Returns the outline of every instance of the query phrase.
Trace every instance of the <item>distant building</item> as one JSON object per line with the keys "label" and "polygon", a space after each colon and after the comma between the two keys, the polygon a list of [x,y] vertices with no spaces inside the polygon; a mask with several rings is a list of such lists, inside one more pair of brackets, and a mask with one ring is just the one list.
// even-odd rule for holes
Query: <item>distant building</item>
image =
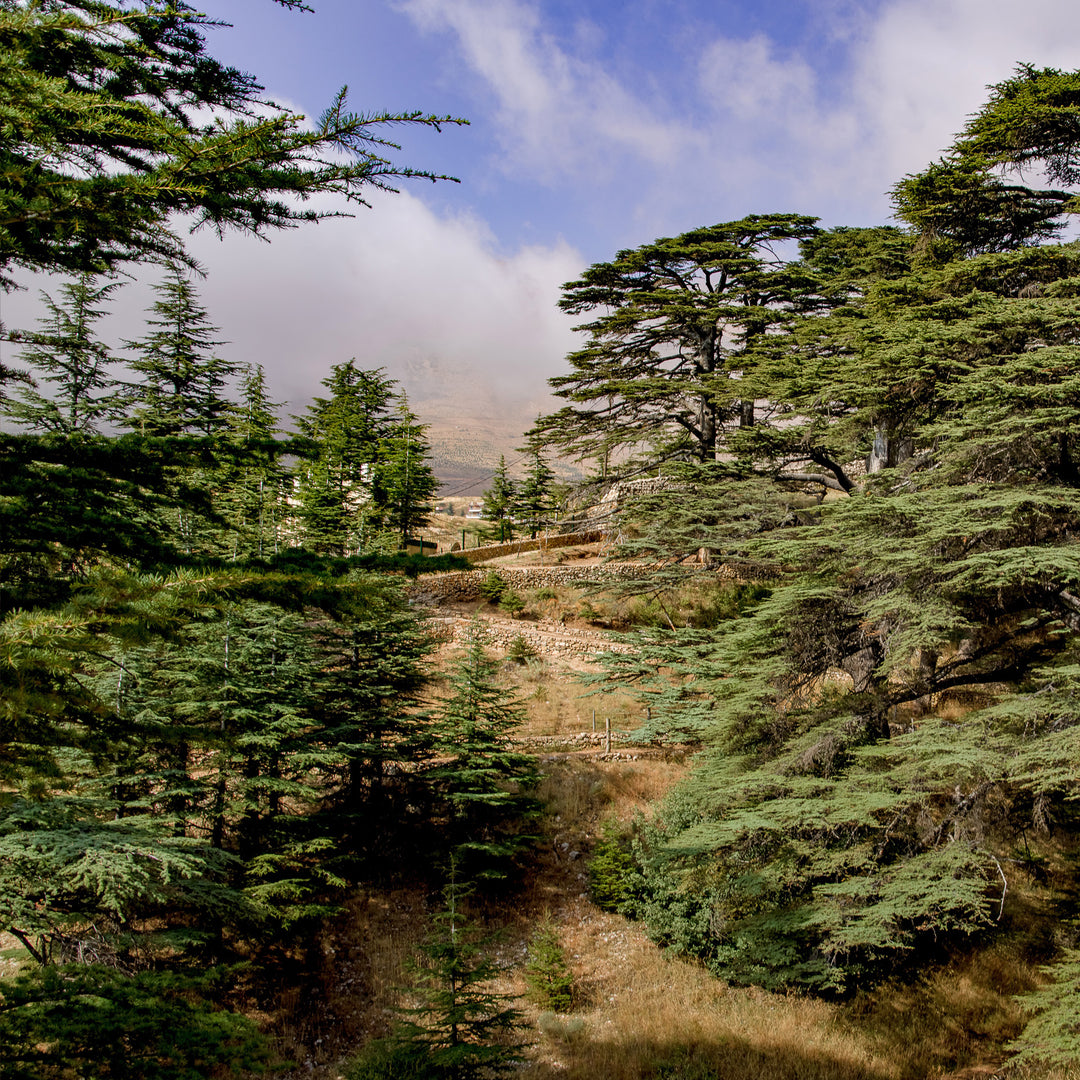
{"label": "distant building", "polygon": [[484,502],[481,500],[471,502],[468,507],[465,514],[466,518],[477,520],[484,518]]}

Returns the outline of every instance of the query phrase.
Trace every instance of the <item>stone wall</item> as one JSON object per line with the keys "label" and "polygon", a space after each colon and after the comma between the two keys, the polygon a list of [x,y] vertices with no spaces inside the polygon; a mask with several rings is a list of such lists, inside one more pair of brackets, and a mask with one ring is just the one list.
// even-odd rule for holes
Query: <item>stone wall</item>
{"label": "stone wall", "polygon": [[[603,565],[540,567],[496,567],[493,571],[515,591],[580,584],[587,581],[624,580],[645,577],[655,569],[650,566],[639,564],[609,564]],[[407,595],[415,602],[433,606],[445,602],[467,602],[483,599],[480,590],[481,584],[493,570],[478,569],[467,571],[456,571],[435,575],[426,575],[406,586]]]}
{"label": "stone wall", "polygon": [[[539,655],[547,659],[570,658],[587,660],[592,656],[604,652],[632,652],[631,646],[609,640],[608,635],[600,630],[564,626],[551,619],[528,621],[482,619],[481,625],[484,644],[495,652],[505,654],[519,637]],[[473,632],[474,620],[458,616],[441,616],[430,619],[427,625],[436,638],[443,641],[467,641]]]}
{"label": "stone wall", "polygon": [[604,539],[604,534],[597,530],[587,532],[555,535],[533,539],[524,539],[498,544],[486,545],[472,549],[463,550],[458,549],[453,552],[472,562],[480,562],[505,556],[540,550],[546,551],[583,544],[598,543]]}

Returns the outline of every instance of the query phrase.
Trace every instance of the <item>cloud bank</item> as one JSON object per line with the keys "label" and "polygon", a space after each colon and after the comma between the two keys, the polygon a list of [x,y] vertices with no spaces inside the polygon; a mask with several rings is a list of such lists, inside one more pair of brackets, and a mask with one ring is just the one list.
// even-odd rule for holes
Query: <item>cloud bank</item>
{"label": "cloud bank", "polygon": [[[717,22],[720,5],[694,2],[663,7],[695,17],[668,28],[645,1],[585,9],[571,20],[555,18],[556,6],[536,0],[401,0],[392,4],[415,34],[437,42],[444,65],[429,85],[448,79],[472,101],[474,164],[462,185],[412,186],[398,196],[374,197],[372,210],[279,235],[271,243],[196,235],[191,247],[210,272],[201,293],[235,360],[265,365],[276,397],[302,409],[334,364],[352,358],[401,380],[413,396],[440,398],[468,389],[482,410],[534,413],[575,339],[557,307],[559,285],[624,247],[753,212],[796,211],[820,215],[828,224],[866,224],[888,220],[890,185],[934,159],[986,96],[985,85],[1007,78],[1018,61],[1068,68],[1076,63],[1073,31],[1080,20],[1072,0],[877,0],[826,0],[742,9],[743,24]],[[114,338],[139,336],[142,312],[152,299],[145,283],[119,301]],[[2,298],[7,325],[33,324],[34,292]],[[321,6],[341,5],[341,20],[357,17],[351,0],[323,0]],[[779,21],[785,11],[801,15],[798,32]]]}

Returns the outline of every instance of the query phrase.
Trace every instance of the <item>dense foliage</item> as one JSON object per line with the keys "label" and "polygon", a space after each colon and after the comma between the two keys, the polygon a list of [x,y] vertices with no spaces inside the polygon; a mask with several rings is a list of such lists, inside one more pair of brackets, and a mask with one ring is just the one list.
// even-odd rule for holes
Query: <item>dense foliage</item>
{"label": "dense foliage", "polygon": [[342,90],[314,125],[265,99],[255,78],[220,63],[206,52],[203,32],[210,21],[186,3],[131,0],[5,0],[0,5],[0,98],[4,103],[4,136],[0,153],[0,282],[7,284],[14,269],[99,273],[125,263],[156,259],[183,260],[187,256],[169,221],[183,214],[194,228],[237,229],[257,234],[325,216],[298,203],[323,191],[360,203],[369,187],[389,187],[398,178],[429,175],[392,164],[383,154],[398,148],[384,136],[385,128],[401,123],[437,126],[452,120],[419,114],[351,114]]}
{"label": "dense foliage", "polygon": [[[1077,540],[1080,247],[1049,242],[1076,205],[1073,192],[1027,188],[1018,170],[1043,168],[1054,181],[1073,185],[1078,76],[1024,67],[999,87],[943,161],[897,186],[897,211],[914,229],[800,229],[800,257],[776,271],[792,288],[765,296],[766,325],[752,335],[746,313],[694,300],[702,325],[670,321],[685,305],[678,284],[653,265],[701,267],[698,239],[747,229],[744,221],[645,246],[567,286],[565,306],[606,305],[587,348],[570,357],[576,373],[553,381],[560,392],[593,406],[584,416],[564,410],[538,425],[555,443],[593,454],[605,438],[637,450],[639,422],[690,430],[690,411],[676,414],[676,401],[705,402],[717,419],[715,440],[695,436],[648,496],[623,489],[622,548],[660,567],[648,588],[661,600],[686,578],[688,558],[712,579],[717,561],[752,585],[722,618],[642,629],[634,654],[609,657],[607,679],[640,687],[654,738],[694,740],[703,748],[691,776],[638,833],[633,861],[610,883],[623,908],[644,918],[659,941],[700,957],[733,981],[842,993],[993,933],[1010,919],[1010,878],[1037,874],[1040,841],[1075,829],[1080,551]],[[1033,1000],[1046,1011],[1021,1047],[1027,1057],[1069,1061],[1068,1005],[1048,994]],[[702,327],[726,347],[725,369],[704,378]],[[651,291],[630,292],[623,275],[633,267]]]}
{"label": "dense foliage", "polygon": [[[354,881],[388,873],[384,845],[410,834],[421,867],[440,841],[429,822],[454,816],[455,779],[431,774],[439,745],[423,706],[430,638],[402,592],[403,574],[428,568],[396,552],[426,518],[433,483],[422,427],[383,374],[340,365],[377,397],[360,451],[342,465],[341,426],[317,421],[346,413],[352,382],[314,403],[301,437],[283,438],[261,370],[240,371],[225,358],[171,220],[260,232],[318,217],[288,200],[327,191],[361,202],[363,187],[414,174],[381,158],[380,125],[435,118],[348,115],[341,97],[314,127],[260,99],[257,83],[205,55],[202,16],[181,3],[0,2],[0,71],[7,127],[0,192],[0,270],[67,270],[79,275],[48,298],[44,324],[8,335],[23,343],[19,372],[0,368],[0,731],[0,930],[22,944],[27,963],[0,991],[0,1076],[197,1077],[257,1067],[267,1054],[254,1025],[233,1012],[237,961],[301,945]],[[168,259],[144,333],[113,357],[97,332],[118,284],[100,271]],[[338,514],[316,506],[309,474],[320,469],[336,484]]]}

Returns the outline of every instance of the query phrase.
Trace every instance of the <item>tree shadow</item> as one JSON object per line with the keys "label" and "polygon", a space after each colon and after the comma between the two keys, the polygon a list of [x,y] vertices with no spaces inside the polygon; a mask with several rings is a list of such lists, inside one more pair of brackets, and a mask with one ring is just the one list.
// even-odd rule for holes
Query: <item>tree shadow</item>
{"label": "tree shadow", "polygon": [[523,1075],[532,1080],[581,1080],[603,1077],[607,1080],[890,1080],[895,1074],[887,1068],[858,1060],[859,1050],[853,1046],[850,1057],[838,1056],[825,1050],[783,1041],[765,1048],[738,1036],[722,1037],[716,1040],[658,1041],[631,1036],[624,1039],[592,1039],[587,1032],[580,1038],[559,1048],[559,1063],[534,1062]]}

